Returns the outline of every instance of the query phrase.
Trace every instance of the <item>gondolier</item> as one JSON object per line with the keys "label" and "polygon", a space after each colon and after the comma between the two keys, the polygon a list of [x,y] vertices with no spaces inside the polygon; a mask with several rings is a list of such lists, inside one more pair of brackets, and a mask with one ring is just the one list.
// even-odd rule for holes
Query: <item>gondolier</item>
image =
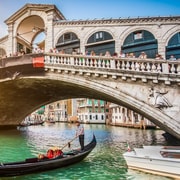
{"label": "gondolier", "polygon": [[84,127],[81,125],[79,121],[76,122],[77,127],[76,132],[76,137],[79,136],[79,141],[81,148],[81,150],[84,150]]}

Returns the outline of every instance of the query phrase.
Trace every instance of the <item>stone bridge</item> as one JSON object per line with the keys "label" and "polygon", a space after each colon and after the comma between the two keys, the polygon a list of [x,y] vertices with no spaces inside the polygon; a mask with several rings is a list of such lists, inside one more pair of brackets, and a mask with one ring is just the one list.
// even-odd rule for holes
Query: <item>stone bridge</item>
{"label": "stone bridge", "polygon": [[172,61],[148,59],[144,60],[136,58],[111,58],[96,56],[86,56],[62,54],[54,54],[46,53],[44,54],[31,54],[22,56],[5,58],[0,60],[0,125],[5,125],[7,126],[16,125],[22,121],[27,115],[43,105],[59,100],[71,98],[85,98],[85,97],[104,100],[126,107],[144,116],[165,131],[180,139],[180,92],[179,88],[180,82],[180,61]]}

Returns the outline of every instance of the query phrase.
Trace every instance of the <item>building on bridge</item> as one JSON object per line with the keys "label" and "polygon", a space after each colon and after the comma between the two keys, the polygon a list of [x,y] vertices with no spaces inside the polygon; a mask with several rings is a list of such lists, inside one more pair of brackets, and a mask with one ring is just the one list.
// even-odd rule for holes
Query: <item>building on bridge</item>
{"label": "building on bridge", "polygon": [[5,22],[8,27],[8,35],[0,39],[0,57],[17,55],[17,52],[23,51],[30,54],[37,43],[37,37],[43,34],[45,40],[37,44],[47,52],[50,50],[58,50],[58,52],[73,53],[82,53],[94,51],[96,55],[103,54],[108,51],[112,54],[115,52],[119,54],[121,52],[128,54],[133,53],[137,58],[143,50],[149,58],[155,58],[156,54],[158,53],[162,55],[164,59],[168,59],[173,54],[177,59],[180,58],[180,16],[154,17],[133,18],[105,19],[83,20],[67,20],[55,5],[37,4],[27,4],[9,17]]}

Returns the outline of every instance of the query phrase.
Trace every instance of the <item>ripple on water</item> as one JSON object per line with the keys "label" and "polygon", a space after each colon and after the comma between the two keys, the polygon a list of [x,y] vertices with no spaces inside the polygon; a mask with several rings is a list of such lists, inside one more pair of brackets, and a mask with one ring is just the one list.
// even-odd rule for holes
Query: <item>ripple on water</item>
{"label": "ripple on water", "polygon": [[[130,129],[100,125],[84,125],[85,129],[85,142],[87,143],[91,140],[93,132],[96,136],[97,140],[97,146],[89,155],[86,159],[81,162],[74,165],[63,168],[45,172],[10,178],[0,178],[0,180],[63,180],[126,180],[167,180],[168,178],[158,176],[127,170],[126,163],[122,155],[127,149],[127,140],[132,147],[142,146],[140,145],[162,144],[166,143],[161,135],[163,131],[156,131],[152,130],[144,131],[136,129]],[[21,160],[31,156],[37,156],[39,152],[45,152],[50,147],[55,145],[61,147],[74,137],[75,131],[75,126],[72,124],[66,124],[58,123],[51,126],[37,126],[29,127],[24,131],[18,131],[14,130],[6,131],[0,131],[0,150],[1,154],[0,158],[0,162],[13,161]],[[79,144],[77,139],[71,143],[71,148],[76,148]]]}

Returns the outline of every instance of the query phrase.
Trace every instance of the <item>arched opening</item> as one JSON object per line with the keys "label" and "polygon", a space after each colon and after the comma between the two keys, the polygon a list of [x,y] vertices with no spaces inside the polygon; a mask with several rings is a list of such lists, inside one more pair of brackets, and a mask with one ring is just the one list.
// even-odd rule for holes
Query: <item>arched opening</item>
{"label": "arched opening", "polygon": [[99,31],[90,36],[85,47],[88,52],[94,51],[96,55],[99,55],[100,53],[105,54],[106,51],[108,51],[112,54],[111,55],[114,53],[115,49],[115,42],[111,34],[107,32],[103,31]]}
{"label": "arched opening", "polygon": [[154,58],[158,51],[157,41],[152,33],[148,31],[144,30],[139,30],[134,32],[133,32],[127,36],[127,37],[124,42],[122,47],[122,51],[125,53],[134,53],[137,58],[143,50],[147,55],[148,58]]}
{"label": "arched opening", "polygon": [[[16,35],[17,43],[17,52],[19,52],[23,50],[26,53],[31,53],[33,49],[33,44],[35,39],[37,40],[37,38],[35,37],[39,37],[38,35],[45,31],[45,27],[43,19],[41,17],[34,15],[32,16],[28,16],[30,17],[26,18],[20,23],[18,28],[17,29],[17,37]],[[37,41],[35,43],[37,44]],[[42,39],[41,40],[42,42]]]}
{"label": "arched opening", "polygon": [[70,32],[63,34],[58,40],[58,41],[56,45],[56,49],[59,51],[63,51],[68,54],[70,54],[74,52],[79,53],[81,52],[79,52],[80,50],[80,41],[76,34],[72,32]]}
{"label": "arched opening", "polygon": [[0,59],[6,57],[6,51],[4,49],[0,48]]}
{"label": "arched opening", "polygon": [[39,51],[43,52],[45,47],[45,39],[46,35],[45,32],[39,32],[41,33],[37,34],[32,43],[32,45],[34,52]]}
{"label": "arched opening", "polygon": [[171,55],[174,55],[175,58],[180,58],[180,32],[177,33],[171,37],[171,39],[169,41],[167,46],[166,47],[166,59],[169,59]]}

